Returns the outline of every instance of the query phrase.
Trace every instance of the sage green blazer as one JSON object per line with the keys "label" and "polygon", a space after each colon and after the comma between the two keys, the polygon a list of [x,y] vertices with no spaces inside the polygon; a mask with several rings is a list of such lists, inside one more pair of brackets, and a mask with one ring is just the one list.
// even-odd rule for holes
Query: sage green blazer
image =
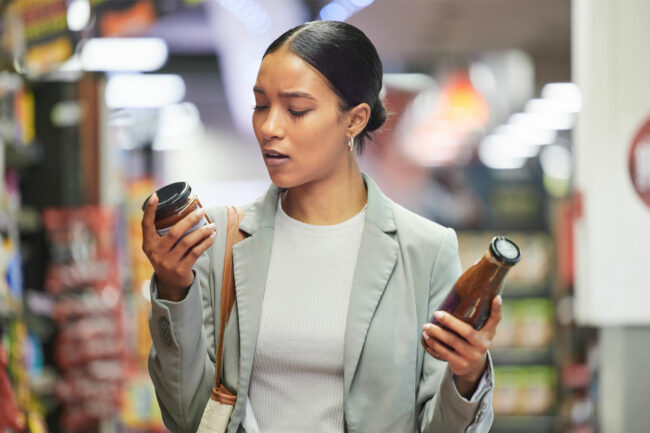
{"label": "sage green blazer", "polygon": [[[428,355],[419,343],[423,325],[431,316],[461,272],[456,235],[453,231],[412,213],[384,196],[371,178],[363,174],[368,193],[366,216],[349,304],[344,341],[344,415],[346,431],[350,433],[371,433],[426,432],[431,433],[488,432],[493,420],[491,363],[488,372],[488,386],[468,400],[458,394],[447,364]],[[194,267],[196,277],[185,299],[177,303],[157,299],[155,282],[152,277],[152,303],[149,324],[153,342],[149,359],[149,370],[166,426],[173,432],[195,432],[214,383],[214,361],[219,319],[221,284],[227,220],[226,208],[209,209],[208,214],[217,227],[217,237],[212,247],[199,258]],[[229,433],[245,432],[242,423],[245,412],[274,232],[274,222],[277,202],[281,189],[272,184],[266,193],[256,201],[246,206],[246,214],[239,227],[250,236],[233,247],[236,302],[224,333],[224,384],[238,396],[228,429]],[[278,416],[291,416],[291,407]]]}

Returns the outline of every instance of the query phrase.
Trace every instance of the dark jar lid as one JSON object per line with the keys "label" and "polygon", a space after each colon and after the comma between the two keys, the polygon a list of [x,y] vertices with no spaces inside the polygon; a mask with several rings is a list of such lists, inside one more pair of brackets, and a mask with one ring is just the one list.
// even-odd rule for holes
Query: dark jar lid
{"label": "dark jar lid", "polygon": [[[157,190],[158,202],[156,210],[156,219],[158,219],[179,211],[184,207],[190,198],[192,193],[192,190],[189,184],[185,182],[176,182],[167,185]],[[143,202],[142,209],[144,210],[151,195]]]}
{"label": "dark jar lid", "polygon": [[521,258],[521,252],[518,246],[510,240],[502,236],[497,236],[492,239],[489,249],[495,259],[503,263],[512,266],[519,262]]}

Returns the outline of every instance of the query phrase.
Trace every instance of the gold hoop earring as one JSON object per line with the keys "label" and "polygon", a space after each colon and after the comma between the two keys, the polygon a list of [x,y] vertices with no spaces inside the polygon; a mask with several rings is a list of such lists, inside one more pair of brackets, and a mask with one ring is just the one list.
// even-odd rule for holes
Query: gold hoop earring
{"label": "gold hoop earring", "polygon": [[348,147],[350,152],[354,151],[353,150],[354,144],[354,136],[350,136],[348,140]]}

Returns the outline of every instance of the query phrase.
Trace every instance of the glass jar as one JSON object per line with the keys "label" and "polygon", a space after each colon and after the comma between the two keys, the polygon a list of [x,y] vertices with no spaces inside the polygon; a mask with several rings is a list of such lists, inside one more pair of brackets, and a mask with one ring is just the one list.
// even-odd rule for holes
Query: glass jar
{"label": "glass jar", "polygon": [[[202,205],[188,183],[184,182],[176,182],[165,186],[155,191],[158,198],[155,219],[155,227],[159,236],[164,236],[173,226],[195,210],[202,208]],[[204,217],[182,235],[184,236],[201,227],[211,223],[206,214]],[[142,206],[144,211],[150,195]]]}

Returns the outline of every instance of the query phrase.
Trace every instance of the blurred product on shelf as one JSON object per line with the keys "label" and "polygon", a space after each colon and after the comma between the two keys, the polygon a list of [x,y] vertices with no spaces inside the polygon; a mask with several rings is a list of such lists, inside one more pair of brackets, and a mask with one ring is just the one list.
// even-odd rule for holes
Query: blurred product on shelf
{"label": "blurred product on shelf", "polygon": [[17,431],[23,431],[25,424],[24,416],[19,409],[7,373],[7,369],[9,362],[9,355],[6,348],[0,344],[0,402],[3,402],[0,406],[0,433],[4,433],[6,429]]}
{"label": "blurred product on shelf", "polygon": [[123,388],[122,403],[122,409],[120,413],[120,419],[125,427],[125,431],[158,431],[162,432],[166,430],[162,422],[162,416],[160,410],[150,378],[146,371],[133,371]]}
{"label": "blurred product on shelf", "polygon": [[50,264],[46,277],[46,290],[54,296],[53,318],[58,328],[55,344],[54,357],[63,375],[57,382],[55,393],[64,410],[60,423],[65,430],[72,432],[98,428],[99,422],[118,415],[121,404],[123,383],[125,379],[124,365],[126,354],[126,346],[122,321],[122,294],[118,271],[115,240],[116,218],[115,212],[96,206],[88,206],[80,208],[46,209],[42,215],[50,248]]}
{"label": "blurred product on shelf", "polygon": [[51,208],[44,211],[43,218],[49,243],[51,265],[46,274],[46,290],[54,295],[85,286],[92,286],[109,301],[113,300],[113,292],[120,293],[117,269],[115,242],[115,232],[116,216],[114,212],[93,206],[76,208],[58,209]]}
{"label": "blurred product on shelf", "polygon": [[18,188],[18,180],[16,170],[7,170],[2,176],[2,184],[4,188],[0,190],[0,269],[3,277],[0,281],[0,315],[7,314],[18,314],[22,308],[21,304],[23,293],[23,277],[22,262],[17,216],[20,199]]}
{"label": "blurred product on shelf", "polygon": [[493,342],[493,348],[515,347],[520,348],[544,348],[553,343],[554,333],[554,319],[552,301],[546,298],[531,298],[529,299],[508,299],[504,300],[502,311],[502,321]]}
{"label": "blurred product on shelf", "polygon": [[121,409],[119,415],[120,431],[125,432],[166,432],[153,386],[147,371],[147,363],[151,340],[148,324],[150,305],[150,279],[153,273],[153,268],[141,248],[141,220],[142,214],[141,205],[148,195],[156,188],[152,178],[143,173],[136,174],[132,173],[133,179],[128,182],[124,199],[125,249],[127,253],[130,271],[129,282],[130,289],[125,292],[124,305],[126,313],[125,326],[129,331],[126,336],[127,358],[126,379],[122,388]]}
{"label": "blurred product on shelf", "polygon": [[493,407],[496,415],[539,415],[548,413],[553,409],[556,400],[557,382],[555,369],[551,366],[530,366],[526,367],[495,367],[494,371],[496,387],[494,393]]}
{"label": "blurred product on shelf", "polygon": [[[2,168],[2,177],[4,188],[0,189],[0,276],[0,319],[0,433],[8,430],[14,432],[24,431],[26,427],[32,432],[47,432],[43,415],[44,409],[36,394],[35,383],[41,379],[43,363],[42,344],[39,338],[27,328],[27,312],[23,301],[24,291],[24,277],[18,218],[21,200],[19,190],[18,174],[15,170]],[[20,127],[17,139],[24,136],[24,131]],[[0,137],[0,152],[5,150],[2,146],[2,137]]]}

